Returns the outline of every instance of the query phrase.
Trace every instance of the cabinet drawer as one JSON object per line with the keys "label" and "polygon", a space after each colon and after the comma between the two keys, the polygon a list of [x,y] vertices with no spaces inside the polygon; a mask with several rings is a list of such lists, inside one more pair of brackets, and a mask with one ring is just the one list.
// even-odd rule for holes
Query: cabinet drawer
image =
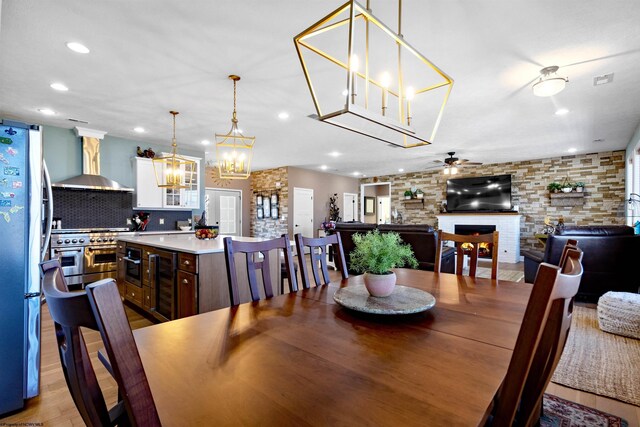
{"label": "cabinet drawer", "polygon": [[192,254],[180,253],[178,255],[178,268],[181,270],[187,271],[192,273],[196,273],[197,271],[196,259],[197,259],[196,255]]}
{"label": "cabinet drawer", "polygon": [[118,255],[124,255],[125,253],[125,249],[126,245],[124,242],[118,241],[116,245],[116,251]]}
{"label": "cabinet drawer", "polygon": [[126,283],[125,288],[125,298],[131,301],[132,301],[138,305],[142,305],[143,295],[143,289]]}

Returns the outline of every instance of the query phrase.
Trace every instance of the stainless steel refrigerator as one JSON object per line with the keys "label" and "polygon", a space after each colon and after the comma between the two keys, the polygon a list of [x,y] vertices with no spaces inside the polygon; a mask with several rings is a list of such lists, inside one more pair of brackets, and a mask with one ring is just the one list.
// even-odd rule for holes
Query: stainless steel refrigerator
{"label": "stainless steel refrigerator", "polygon": [[52,207],[50,183],[43,159],[41,133],[38,126],[0,119],[0,249],[0,344],[0,415],[23,408],[25,399],[35,396],[39,393],[40,369],[40,344],[41,290],[39,264],[46,254],[50,236]]}

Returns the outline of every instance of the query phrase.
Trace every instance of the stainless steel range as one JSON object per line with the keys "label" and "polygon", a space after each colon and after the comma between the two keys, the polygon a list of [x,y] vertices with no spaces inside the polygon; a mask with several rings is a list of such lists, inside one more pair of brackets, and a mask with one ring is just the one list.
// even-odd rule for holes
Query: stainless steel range
{"label": "stainless steel range", "polygon": [[116,278],[117,261],[116,254],[116,241],[122,234],[132,234],[125,228],[119,229],[79,229],[53,230],[52,235],[50,256],[59,260],[68,285],[74,288],[83,287],[85,285],[104,278]]}

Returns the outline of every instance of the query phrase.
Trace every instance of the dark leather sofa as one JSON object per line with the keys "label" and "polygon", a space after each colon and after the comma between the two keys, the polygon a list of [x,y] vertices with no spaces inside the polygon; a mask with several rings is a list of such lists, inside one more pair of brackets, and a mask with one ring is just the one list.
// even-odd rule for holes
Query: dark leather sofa
{"label": "dark leather sofa", "polygon": [[525,264],[525,282],[533,283],[540,263],[545,262],[558,265],[562,250],[568,239],[574,239],[578,241],[578,246],[583,252],[583,262],[584,272],[576,300],[596,303],[599,297],[608,291],[630,292],[635,293],[639,292],[640,282],[639,264],[640,260],[640,235],[634,235],[633,227],[623,226],[577,226],[565,228],[548,237],[544,253],[537,251],[522,251]]}
{"label": "dark leather sofa", "polygon": [[[350,273],[354,273],[350,268],[350,254],[355,248],[352,237],[356,233],[364,234],[377,228],[381,233],[388,232],[397,232],[403,241],[411,246],[418,261],[419,265],[418,269],[433,271],[434,267],[437,235],[432,226],[428,225],[372,224],[349,222],[340,222],[336,224],[336,231],[340,232],[347,265]],[[446,246],[443,250],[441,272],[453,273],[455,268],[454,249]]]}

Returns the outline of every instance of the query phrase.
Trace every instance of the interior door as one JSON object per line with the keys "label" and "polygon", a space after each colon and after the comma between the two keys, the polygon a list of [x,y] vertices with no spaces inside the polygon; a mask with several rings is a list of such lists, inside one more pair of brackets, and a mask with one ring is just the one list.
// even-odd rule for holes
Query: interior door
{"label": "interior door", "polygon": [[218,225],[220,234],[235,236],[239,236],[242,234],[241,221],[241,190],[228,190],[206,189],[205,194],[205,208],[208,225]]}
{"label": "interior door", "polygon": [[390,223],[390,197],[386,196],[380,197],[380,195],[377,199],[378,206],[377,213],[377,224],[385,224]]}
{"label": "interior door", "polygon": [[298,188],[294,186],[293,213],[293,223],[294,225],[293,230],[294,234],[301,233],[306,237],[314,237],[313,216],[313,189]]}
{"label": "interior door", "polygon": [[353,193],[344,193],[343,200],[343,221],[347,222],[348,221],[353,221],[357,220],[357,194]]}

